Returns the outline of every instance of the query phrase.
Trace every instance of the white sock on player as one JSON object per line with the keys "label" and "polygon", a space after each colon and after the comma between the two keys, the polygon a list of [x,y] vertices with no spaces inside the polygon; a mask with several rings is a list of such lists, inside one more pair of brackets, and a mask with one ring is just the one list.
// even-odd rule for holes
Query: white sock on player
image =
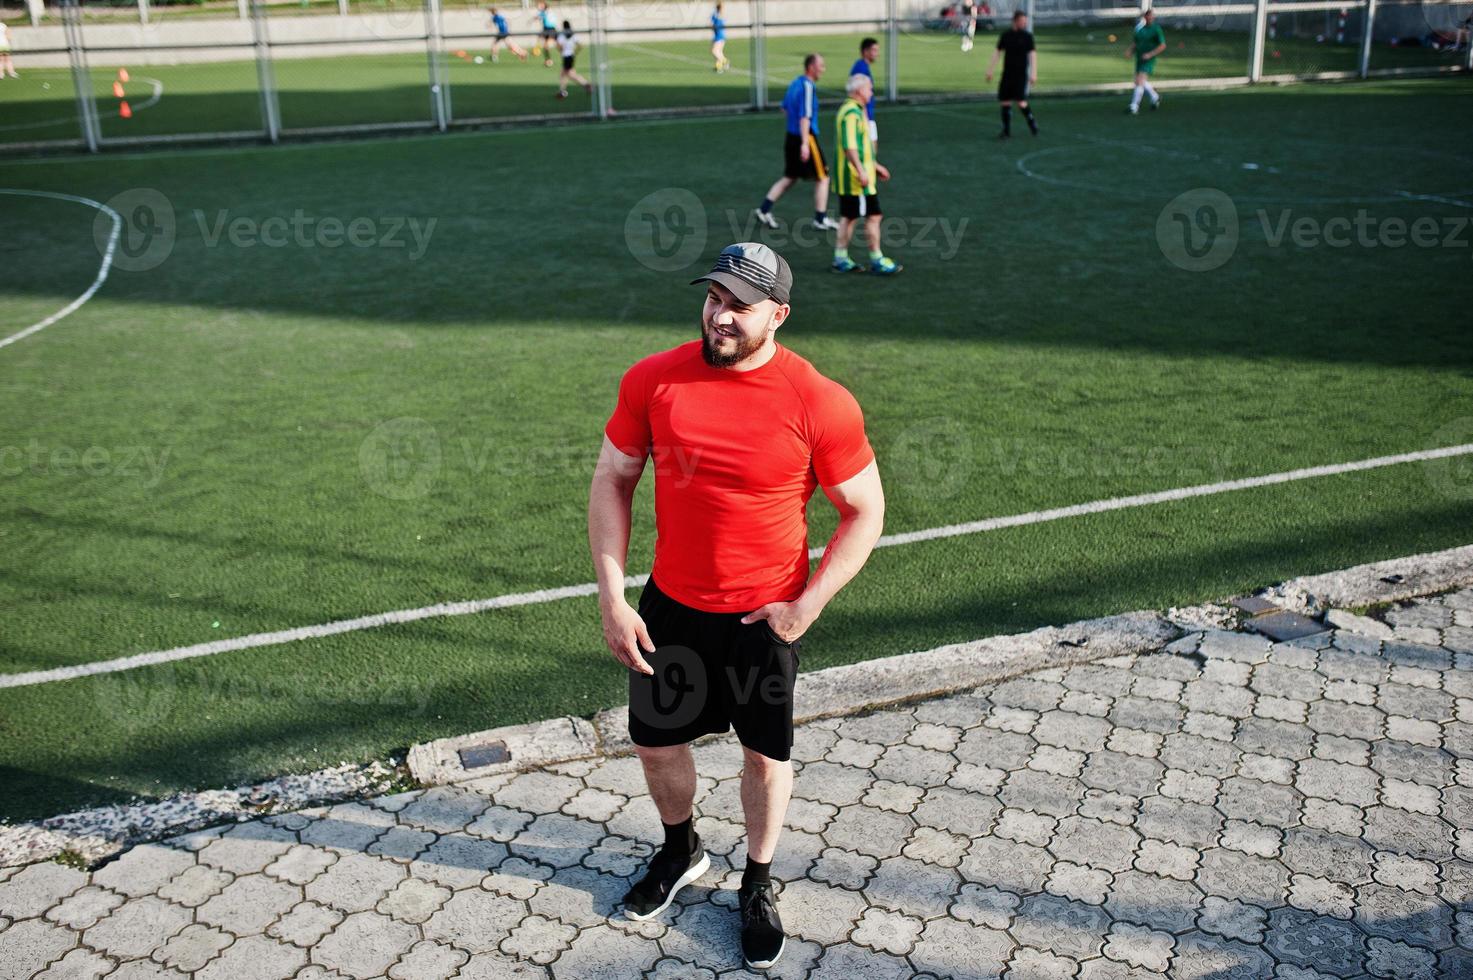
{"label": "white sock on player", "polygon": [[1132,110],[1137,109],[1140,103],[1145,86],[1141,85],[1136,85],[1133,91],[1130,106]]}
{"label": "white sock on player", "polygon": [[[1149,98],[1152,104],[1158,103],[1160,97],[1156,90],[1147,82],[1142,87]],[[1136,101],[1139,102],[1139,94],[1137,94]]]}

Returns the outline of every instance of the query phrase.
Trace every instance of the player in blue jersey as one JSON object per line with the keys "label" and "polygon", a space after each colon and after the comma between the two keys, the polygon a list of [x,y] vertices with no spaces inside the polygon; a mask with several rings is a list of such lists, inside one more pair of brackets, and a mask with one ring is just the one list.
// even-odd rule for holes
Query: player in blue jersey
{"label": "player in blue jersey", "polygon": [[527,52],[510,39],[509,26],[506,17],[495,7],[489,7],[489,13],[492,27],[495,33],[490,48],[490,59],[494,64],[498,59],[498,51],[503,45],[524,62],[527,58]]}
{"label": "player in blue jersey", "polygon": [[724,74],[730,66],[729,60],[724,56],[724,47],[726,42],[725,23],[722,13],[723,7],[721,3],[717,3],[711,16],[710,21],[713,33],[711,53],[715,61],[715,72]]}
{"label": "player in blue jersey", "polygon": [[866,107],[868,129],[871,142],[877,145],[878,141],[877,125],[875,119],[874,104],[878,97],[871,66],[878,58],[880,48],[878,40],[872,37],[866,37],[860,43],[860,57],[850,69],[850,77],[857,74],[868,76],[871,80],[872,96]]}
{"label": "player in blue jersey", "polygon": [[800,179],[815,180],[813,228],[817,230],[837,230],[839,224],[827,215],[830,178],[818,139],[819,130],[816,84],[826,68],[822,55],[813,52],[804,58],[804,72],[789,84],[782,103],[787,119],[784,155],[784,175],[774,183],[754,215],[761,224],[776,230],[780,225],[770,211],[782,194]]}

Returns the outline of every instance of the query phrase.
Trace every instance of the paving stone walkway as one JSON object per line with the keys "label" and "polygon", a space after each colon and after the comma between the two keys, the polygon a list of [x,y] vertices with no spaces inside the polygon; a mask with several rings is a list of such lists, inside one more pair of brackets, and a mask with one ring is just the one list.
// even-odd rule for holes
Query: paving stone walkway
{"label": "paving stone walkway", "polygon": [[[802,727],[796,739],[797,790],[773,870],[791,940],[772,976],[821,978],[1004,977],[1121,980],[1153,978],[1473,978],[1473,589],[1392,609],[1382,637],[1342,630],[1277,645],[1248,633],[1197,632],[1156,653],[1039,672],[957,696]],[[572,764],[269,818],[135,848],[90,875],[51,862],[0,871],[0,977],[221,978],[697,978],[742,975],[734,906],[742,849],[738,748],[730,737],[698,745],[699,825],[714,867],[657,922],[634,924],[609,917],[658,838],[658,819],[634,757]]]}

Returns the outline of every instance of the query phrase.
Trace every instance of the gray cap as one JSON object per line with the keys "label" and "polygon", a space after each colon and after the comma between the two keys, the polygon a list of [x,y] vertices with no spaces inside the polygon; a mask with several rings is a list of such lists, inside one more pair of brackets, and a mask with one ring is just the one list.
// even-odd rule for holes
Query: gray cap
{"label": "gray cap", "polygon": [[710,273],[693,280],[692,284],[708,281],[719,283],[731,291],[741,303],[754,304],[768,298],[784,304],[789,302],[792,280],[792,273],[786,261],[768,246],[757,242],[746,242],[729,245],[720,252]]}

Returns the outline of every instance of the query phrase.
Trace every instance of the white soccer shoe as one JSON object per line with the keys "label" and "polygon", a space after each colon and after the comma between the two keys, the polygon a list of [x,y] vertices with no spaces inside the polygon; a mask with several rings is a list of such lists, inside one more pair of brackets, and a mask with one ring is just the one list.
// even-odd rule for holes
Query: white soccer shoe
{"label": "white soccer shoe", "polygon": [[754,215],[759,223],[771,229],[779,229],[779,224],[775,217],[769,212],[764,212],[759,208],[754,210]]}

